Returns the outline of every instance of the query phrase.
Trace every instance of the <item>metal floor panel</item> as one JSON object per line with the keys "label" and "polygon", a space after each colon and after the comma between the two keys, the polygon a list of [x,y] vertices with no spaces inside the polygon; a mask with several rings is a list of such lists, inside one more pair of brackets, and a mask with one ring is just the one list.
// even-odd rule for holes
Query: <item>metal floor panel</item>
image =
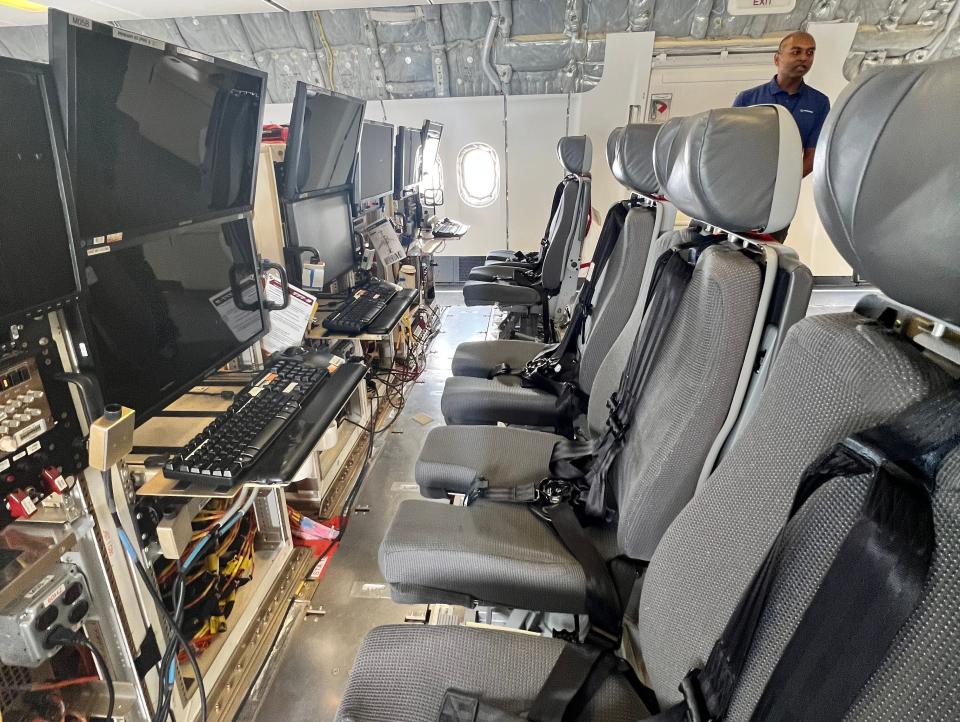
{"label": "metal floor panel", "polygon": [[[406,498],[419,498],[412,471],[428,429],[441,424],[440,398],[456,345],[464,341],[483,339],[489,324],[491,308],[457,306],[463,301],[460,290],[438,291],[436,304],[449,306],[430,352],[426,371],[412,389],[399,419],[377,442],[379,454],[369,472],[354,508],[370,507],[368,512],[354,513],[343,541],[331,561],[312,599],[312,608],[324,607],[325,615],[307,615],[289,635],[278,657],[274,681],[264,696],[255,719],[261,722],[313,722],[333,719],[358,647],[366,633],[377,625],[403,623],[406,616],[423,612],[426,606],[395,605],[389,598],[377,562],[378,546],[400,502]],[[416,414],[425,414],[433,420],[424,425],[413,419]]]}

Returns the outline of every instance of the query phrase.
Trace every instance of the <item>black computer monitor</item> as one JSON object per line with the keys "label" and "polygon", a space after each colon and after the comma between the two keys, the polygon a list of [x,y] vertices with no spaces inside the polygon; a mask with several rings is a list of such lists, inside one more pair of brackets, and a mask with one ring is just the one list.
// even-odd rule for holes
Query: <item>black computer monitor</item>
{"label": "black computer monitor", "polygon": [[108,252],[86,257],[84,270],[88,288],[84,312],[86,333],[106,403],[119,403],[135,409],[139,425],[214,370],[242,352],[264,334],[266,327],[250,221],[244,219],[221,223],[214,222],[119,243]]}
{"label": "black computer monitor", "polygon": [[394,129],[393,125],[374,121],[364,121],[361,134],[358,170],[355,181],[355,198],[361,203],[377,199],[393,192]]}
{"label": "black computer monitor", "polygon": [[36,312],[52,308],[78,293],[79,286],[75,267],[71,193],[57,101],[48,66],[0,57],[0,97],[3,103],[3,121],[0,125],[0,326],[5,328]]}
{"label": "black computer monitor", "polygon": [[[309,253],[299,254],[298,248],[303,247],[315,249],[324,265],[324,285],[353,269],[356,259],[354,245],[351,207],[348,190],[334,193],[286,203],[284,208],[288,241],[287,254],[294,261],[287,264],[289,273],[294,280],[301,277],[300,262],[310,257]],[[299,281],[293,280],[294,285]]]}
{"label": "black computer monitor", "polygon": [[394,167],[394,174],[395,182],[394,194],[396,198],[401,198],[417,191],[419,186],[422,166],[422,142],[421,129],[399,126],[397,134]]}
{"label": "black computer monitor", "polygon": [[439,151],[439,145],[443,130],[443,125],[436,121],[426,120],[421,130],[422,144],[422,168],[432,168],[436,162]]}
{"label": "black computer monitor", "polygon": [[365,105],[363,100],[306,84],[298,80],[293,106],[284,161],[284,197],[291,201],[313,194],[343,189],[351,183]]}
{"label": "black computer monitor", "polygon": [[136,236],[252,209],[267,75],[262,72],[52,9],[49,14],[50,59],[60,96],[76,198],[79,234],[85,240],[117,233]]}

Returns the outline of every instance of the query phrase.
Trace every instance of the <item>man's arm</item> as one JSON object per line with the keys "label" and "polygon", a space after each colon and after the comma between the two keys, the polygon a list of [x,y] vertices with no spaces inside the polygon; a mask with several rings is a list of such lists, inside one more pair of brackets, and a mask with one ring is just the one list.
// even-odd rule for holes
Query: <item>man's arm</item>
{"label": "man's arm", "polygon": [[802,165],[803,171],[804,178],[812,172],[815,152],[815,148],[813,147],[803,149],[803,161]]}

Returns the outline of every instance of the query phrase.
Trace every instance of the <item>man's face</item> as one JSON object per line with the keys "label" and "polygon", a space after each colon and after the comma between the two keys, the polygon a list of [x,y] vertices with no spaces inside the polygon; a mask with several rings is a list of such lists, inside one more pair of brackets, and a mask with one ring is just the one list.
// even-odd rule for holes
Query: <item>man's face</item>
{"label": "man's face", "polygon": [[775,54],[774,59],[779,74],[786,79],[799,79],[806,75],[812,66],[816,49],[815,41],[811,37],[804,35],[797,35],[788,39],[783,45],[782,49]]}

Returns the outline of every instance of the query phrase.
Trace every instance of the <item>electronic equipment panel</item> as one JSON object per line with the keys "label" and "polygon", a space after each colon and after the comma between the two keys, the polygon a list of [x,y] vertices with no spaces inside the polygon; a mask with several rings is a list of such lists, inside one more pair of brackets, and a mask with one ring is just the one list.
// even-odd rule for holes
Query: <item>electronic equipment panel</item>
{"label": "electronic equipment panel", "polygon": [[370,201],[393,192],[394,127],[389,124],[372,121],[364,121],[360,143],[359,164],[356,182],[356,197],[359,202]]}
{"label": "electronic equipment panel", "polygon": [[290,123],[284,166],[284,196],[290,201],[314,193],[336,190],[348,186],[351,182],[360,136],[365,104],[363,100],[333,92],[298,81]]}
{"label": "electronic equipment panel", "polygon": [[400,198],[416,191],[419,185],[422,167],[422,138],[420,129],[401,126],[398,129],[394,165],[395,191],[395,197]]}
{"label": "electronic equipment panel", "polygon": [[[324,264],[324,278],[326,284],[352,269],[356,260],[350,202],[346,191],[328,195],[318,196],[285,204],[286,226],[289,237],[289,250],[296,256],[299,248],[315,250],[319,258]],[[301,278],[295,264],[289,264],[295,266],[288,271],[293,278]]]}
{"label": "electronic equipment panel", "polygon": [[50,10],[51,61],[60,94],[76,196],[79,235],[82,240],[118,234],[137,235],[248,210],[252,207],[266,80],[264,73],[107,25]]}
{"label": "electronic equipment panel", "polygon": [[435,165],[439,151],[439,145],[443,130],[443,125],[436,121],[426,120],[422,128],[421,133],[423,147],[422,154],[422,168],[431,168]]}
{"label": "electronic equipment panel", "polygon": [[0,328],[21,321],[34,312],[51,308],[78,293],[71,226],[70,189],[64,161],[60,121],[52,79],[46,66],[0,57],[0,93],[4,106],[4,122],[0,123]]}
{"label": "electronic equipment panel", "polygon": [[105,403],[120,403],[135,410],[139,425],[210,372],[236,356],[265,333],[266,323],[249,220],[236,220],[146,237],[87,257],[85,272],[88,289],[87,325],[96,373],[101,382]]}

